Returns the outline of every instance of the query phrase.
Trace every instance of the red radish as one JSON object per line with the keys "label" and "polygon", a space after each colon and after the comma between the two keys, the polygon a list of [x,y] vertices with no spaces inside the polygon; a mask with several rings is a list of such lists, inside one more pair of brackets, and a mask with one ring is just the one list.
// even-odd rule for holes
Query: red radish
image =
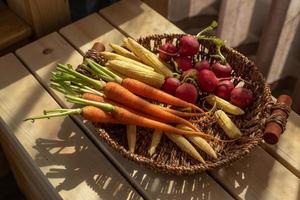
{"label": "red radish", "polygon": [[179,54],[183,56],[192,56],[196,54],[199,50],[199,43],[197,39],[194,36],[190,35],[184,35],[186,36],[182,36],[179,40]]}
{"label": "red radish", "polygon": [[175,58],[175,61],[179,68],[180,69],[183,71],[185,71],[193,68],[192,58],[184,57],[179,57]]}
{"label": "red radish", "polygon": [[177,50],[177,49],[173,44],[169,43],[164,43],[166,44],[161,45],[159,49],[159,58],[163,60],[164,61],[169,61],[172,57],[176,56]]}
{"label": "red radish", "polygon": [[175,95],[176,88],[177,89],[180,85],[181,83],[180,82],[177,78],[171,77],[169,78],[167,78],[164,83],[162,87],[162,90],[170,94]]}
{"label": "red radish", "polygon": [[221,81],[218,85],[214,91],[214,93],[215,95],[220,97],[226,100],[230,99],[230,95],[232,90],[234,87],[233,83],[229,80],[223,80],[225,81]]}
{"label": "red radish", "polygon": [[198,62],[194,65],[194,68],[199,71],[203,69],[209,69],[210,65],[210,64],[207,60],[203,60]]}
{"label": "red radish", "polygon": [[253,100],[253,93],[249,89],[243,88],[235,88],[231,91],[231,95],[230,97],[231,103],[241,108],[245,108],[251,104]]}
{"label": "red radish", "polygon": [[212,70],[218,78],[230,77],[231,75],[232,69],[230,65],[229,64],[223,65],[217,62],[213,64],[212,65]]}
{"label": "red radish", "polygon": [[190,103],[195,103],[198,97],[198,92],[196,88],[193,84],[189,83],[183,83],[176,89],[175,96]]}
{"label": "red radish", "polygon": [[205,69],[202,70],[198,72],[198,76],[197,81],[200,88],[203,92],[213,92],[216,87],[218,86],[219,82],[219,81],[213,72],[209,70]]}

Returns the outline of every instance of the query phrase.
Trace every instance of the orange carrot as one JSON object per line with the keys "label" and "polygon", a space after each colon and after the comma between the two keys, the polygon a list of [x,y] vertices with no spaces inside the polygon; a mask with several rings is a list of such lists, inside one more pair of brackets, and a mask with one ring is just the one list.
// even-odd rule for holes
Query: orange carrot
{"label": "orange carrot", "polygon": [[[164,107],[160,107],[161,109],[166,110],[166,111],[181,117],[197,117],[202,116],[205,114],[203,113],[194,113],[184,112],[168,108]],[[116,104],[115,102],[113,103],[105,98],[95,94],[89,93],[84,93],[82,96],[83,99],[91,100],[93,101],[102,102],[111,103],[115,105]],[[120,105],[119,103],[118,105]]]}
{"label": "orange carrot", "polygon": [[131,92],[125,88],[118,84],[113,82],[108,82],[105,87],[104,92],[107,98],[119,103],[124,104],[128,107],[149,115],[159,119],[163,120],[163,122],[170,123],[183,124],[191,128],[196,131],[199,131],[193,124],[186,120],[166,111],[162,109],[158,106],[150,103],[143,99],[135,95]]}
{"label": "orange carrot", "polygon": [[134,79],[129,78],[125,78],[124,80],[123,78],[121,85],[133,93],[140,96],[154,100],[157,100],[164,103],[175,106],[181,107],[192,108],[198,111],[203,112],[205,112],[203,110],[195,105],[182,100],[169,94],[165,92],[150,86],[144,83]]}
{"label": "orange carrot", "polygon": [[117,120],[111,115],[96,107],[92,106],[86,106],[82,108],[82,114],[84,118],[85,119],[92,122],[109,123],[115,123],[115,124],[119,123],[118,120]]}

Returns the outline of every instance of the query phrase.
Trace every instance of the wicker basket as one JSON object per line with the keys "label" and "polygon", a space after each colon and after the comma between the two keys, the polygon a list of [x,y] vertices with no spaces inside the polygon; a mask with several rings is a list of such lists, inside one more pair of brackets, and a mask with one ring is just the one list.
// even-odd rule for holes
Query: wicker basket
{"label": "wicker basket", "polygon": [[[224,47],[221,50],[227,61],[231,65],[234,70],[235,75],[239,76],[252,83],[247,85],[253,92],[255,100],[251,107],[246,109],[246,114],[238,117],[232,116],[233,120],[242,131],[244,137],[232,143],[210,143],[213,147],[218,155],[218,159],[213,159],[203,153],[199,150],[200,153],[206,161],[206,165],[195,160],[181,150],[164,135],[155,153],[150,157],[147,152],[150,143],[153,130],[145,128],[138,128],[136,150],[134,154],[127,151],[126,127],[119,125],[111,125],[95,124],[96,129],[100,137],[114,149],[127,158],[137,162],[154,170],[167,173],[182,174],[191,174],[208,170],[219,168],[229,164],[241,158],[247,154],[262,141],[262,138],[266,120],[270,117],[271,111],[273,105],[270,90],[263,77],[253,62],[238,52],[230,48]],[[154,35],[139,39],[138,42],[155,53],[157,53],[157,48],[162,44],[166,42],[176,43],[178,39],[182,34],[168,34],[163,35]],[[227,139],[222,129],[211,119],[204,119],[203,123],[196,124],[207,133],[211,134],[218,138]],[[199,54],[195,56],[195,59],[207,59],[212,63],[216,61],[209,56],[214,54],[214,44],[207,41],[200,41]],[[103,65],[107,60],[97,56],[93,48],[87,52],[86,57],[92,58]],[[202,104],[201,99],[198,104]]]}

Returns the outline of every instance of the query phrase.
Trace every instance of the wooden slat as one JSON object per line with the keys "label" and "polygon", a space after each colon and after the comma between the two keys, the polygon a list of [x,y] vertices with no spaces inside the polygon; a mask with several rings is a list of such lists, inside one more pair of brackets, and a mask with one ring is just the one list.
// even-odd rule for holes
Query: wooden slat
{"label": "wooden slat", "polygon": [[[97,199],[100,197],[104,199],[131,197],[139,198],[136,194],[124,179],[97,149],[69,117],[58,118],[50,120],[41,120],[35,123],[27,122],[22,122],[26,117],[40,115],[44,109],[51,109],[60,107],[28,71],[24,67],[16,57],[11,54],[0,58],[0,110],[1,116],[7,125],[14,134],[18,142],[25,149],[27,154],[34,160],[34,165],[38,166],[42,172],[62,198],[71,199]],[[7,155],[8,159],[17,159],[14,154],[18,148],[16,147],[11,149],[11,154]],[[28,173],[22,167],[17,165],[17,168],[24,174]],[[30,57],[34,60],[39,60],[38,57]],[[1,141],[3,142],[12,145],[9,141]],[[61,46],[54,45],[59,49]],[[13,161],[18,164],[17,160]],[[70,56],[70,54],[64,54]]]}
{"label": "wooden slat", "polygon": [[289,51],[292,42],[296,33],[298,23],[299,25],[300,17],[299,13],[300,11],[300,4],[299,0],[292,0],[288,1],[274,0],[271,5],[270,14],[262,35],[257,54],[256,61],[258,66],[267,78],[267,82],[271,83],[279,79],[284,67]]}
{"label": "wooden slat", "polygon": [[[125,1],[121,1],[108,7],[99,11],[100,15],[107,19],[116,27],[118,27],[122,30],[126,30],[125,33],[131,35],[140,36],[140,37],[152,34],[173,33],[181,33],[182,31],[159,14],[147,5],[138,0],[129,0]],[[158,22],[161,26],[156,26]]]}
{"label": "wooden slat", "polygon": [[79,52],[84,53],[91,48],[95,41],[100,41],[105,45],[107,50],[112,50],[108,45],[110,43],[119,43],[123,35],[117,31],[109,24],[102,18],[97,14],[93,14],[76,22],[62,28],[59,32],[63,35],[65,39],[71,42],[71,43]]}
{"label": "wooden slat", "polygon": [[7,47],[19,41],[23,40],[27,38],[31,35],[32,32],[30,27],[10,10],[0,2],[0,15],[1,13],[0,22],[0,50],[2,50]]}
{"label": "wooden slat", "polygon": [[236,47],[247,40],[251,39],[250,26],[256,0],[222,0],[221,5],[219,16],[219,25],[217,33],[219,37],[227,41],[227,45],[231,47]]}
{"label": "wooden slat", "polygon": [[7,0],[9,7],[18,15],[22,18],[29,24],[32,26],[34,31],[37,36],[41,36],[51,32],[61,27],[62,26],[67,24],[70,20],[69,1],[55,0],[47,1],[49,0],[25,0],[21,1],[17,0]]}
{"label": "wooden slat", "polygon": [[[189,195],[191,197],[204,195],[206,200],[207,199],[212,197],[217,199],[219,198],[231,199],[229,195],[225,192],[222,189],[213,179],[206,174],[188,177],[185,181],[175,176],[169,176],[158,174],[139,166],[136,164],[127,160],[120,155],[109,148],[115,157],[131,175],[148,192],[152,198],[160,198],[164,199],[173,196],[177,198],[178,194],[178,191],[183,191],[182,198]],[[50,72],[55,66],[54,62],[42,61],[48,59],[47,56],[49,56],[57,62],[62,62],[76,64],[80,64],[82,57],[77,53],[73,53],[71,57],[67,60],[63,58],[70,56],[62,53],[53,54],[58,50],[54,47],[61,48],[63,42],[61,37],[56,34],[52,34],[37,41],[25,47],[18,50],[17,54],[22,60],[36,75],[47,88]],[[119,41],[115,41],[116,43],[120,43],[122,38],[120,33],[104,20],[94,21],[99,19],[93,15],[92,15],[70,25],[65,29],[64,27],[61,31],[70,42],[74,46],[78,49],[82,48],[80,41],[84,40],[84,38],[90,37],[79,31],[78,27],[85,28],[92,24],[97,24],[98,30],[95,28],[95,32],[88,33],[95,36],[100,41],[104,40],[101,35],[102,33],[102,27],[106,27],[110,30],[110,38],[119,38]],[[54,52],[46,56],[39,53],[43,51],[44,48],[51,48]],[[57,51],[69,53],[70,48],[63,44],[64,48]],[[30,58],[35,55],[39,57],[39,62]],[[104,34],[103,38],[109,42],[108,36]],[[71,34],[79,36],[75,38],[72,37],[68,38]],[[197,183],[200,179],[204,185]],[[93,43],[89,41],[90,49]],[[189,183],[196,182],[194,186]],[[57,97],[62,99],[62,96]],[[94,130],[91,127],[90,130]]]}
{"label": "wooden slat", "polygon": [[212,172],[212,175],[221,182],[224,187],[231,191],[235,198],[240,199],[251,199],[270,200],[268,199],[279,200],[284,199],[295,200],[299,199],[299,193],[300,179],[293,174],[261,148],[259,147],[251,152],[249,156],[234,163],[231,166]]}
{"label": "wooden slat", "polygon": [[[259,147],[252,154],[253,156],[248,157],[250,163],[263,163],[266,165],[271,165],[272,163],[276,163],[276,167],[284,176],[288,177],[292,180],[281,186],[283,190],[287,191],[289,187],[294,188],[293,184],[298,185],[297,177],[290,172],[290,171]],[[295,134],[293,129],[288,126],[284,136],[286,139],[281,141],[281,147],[280,151],[288,153],[292,152],[292,159],[298,161],[299,159],[297,153],[293,152],[300,152],[299,147],[295,147],[293,151],[289,150],[289,144],[292,143],[294,138],[290,136]],[[150,25],[146,24],[141,24],[139,27],[140,31],[144,30],[144,25],[147,32],[153,33],[158,27],[169,27],[173,25],[169,22],[162,22],[156,19],[157,24],[152,23],[152,31]],[[108,17],[110,13],[106,10],[113,11],[117,10],[125,6],[126,2],[131,5],[131,9],[134,9],[134,5],[142,6],[137,3],[133,4],[132,1],[121,1],[120,3],[112,5],[112,6],[104,9],[99,13],[105,13]],[[120,24],[119,27],[122,31],[127,32],[128,30],[130,36],[134,38],[139,38],[139,32],[133,32],[130,30],[130,26],[125,26],[121,23],[119,21],[115,21],[117,17],[109,18],[111,24]],[[263,167],[262,165],[259,173],[262,180],[274,180],[269,178],[273,176],[278,177],[279,173],[278,175],[276,170],[269,172],[269,169]],[[278,187],[279,187],[278,183],[274,184],[271,183],[263,187],[271,193],[267,193],[265,197],[272,197],[272,193],[277,194]],[[235,185],[230,184],[224,184],[227,189],[233,192],[236,197],[238,196],[243,199],[247,199],[248,198],[238,195],[240,194],[238,190],[234,190]],[[245,167],[244,163],[238,161],[235,170],[243,171]],[[259,192],[262,188],[255,188],[249,191],[251,196],[255,196],[256,191]],[[250,179],[246,181],[249,185],[254,184],[259,184],[259,182],[255,182],[256,180],[250,178]],[[134,20],[140,17],[136,17],[132,18],[130,23],[138,23]],[[215,176],[219,182],[223,182],[222,178],[219,176]],[[278,195],[282,198],[285,198],[282,194]],[[278,151],[274,152],[279,156]],[[117,19],[121,19],[120,15]],[[286,162],[290,162],[289,158]],[[167,25],[161,23],[168,23]],[[300,168],[297,166],[298,170]],[[113,9],[110,7],[114,7]],[[285,166],[288,167],[288,165]]]}

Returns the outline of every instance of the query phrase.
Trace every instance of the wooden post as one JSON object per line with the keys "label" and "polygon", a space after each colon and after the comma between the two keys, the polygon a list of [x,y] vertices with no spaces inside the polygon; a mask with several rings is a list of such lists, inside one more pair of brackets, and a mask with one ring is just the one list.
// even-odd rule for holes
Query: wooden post
{"label": "wooden post", "polygon": [[256,59],[256,63],[260,69],[267,78],[267,82],[271,83],[279,79],[283,70],[289,51],[292,41],[293,41],[300,18],[299,11],[300,13],[300,4],[299,0],[288,0],[284,1],[280,0],[273,0],[272,2],[270,15],[263,32],[258,50]]}
{"label": "wooden post", "polygon": [[17,0],[7,0],[9,7],[18,15],[22,18],[30,25],[31,25],[36,35],[37,36],[41,36],[51,32],[67,24],[70,20],[70,14],[68,0],[21,0],[23,1]]}
{"label": "wooden post", "polygon": [[237,47],[247,39],[249,39],[249,33],[251,22],[253,12],[256,0],[221,0],[221,6],[219,16],[219,27],[217,32],[217,36],[227,41],[227,45],[233,47]]}

